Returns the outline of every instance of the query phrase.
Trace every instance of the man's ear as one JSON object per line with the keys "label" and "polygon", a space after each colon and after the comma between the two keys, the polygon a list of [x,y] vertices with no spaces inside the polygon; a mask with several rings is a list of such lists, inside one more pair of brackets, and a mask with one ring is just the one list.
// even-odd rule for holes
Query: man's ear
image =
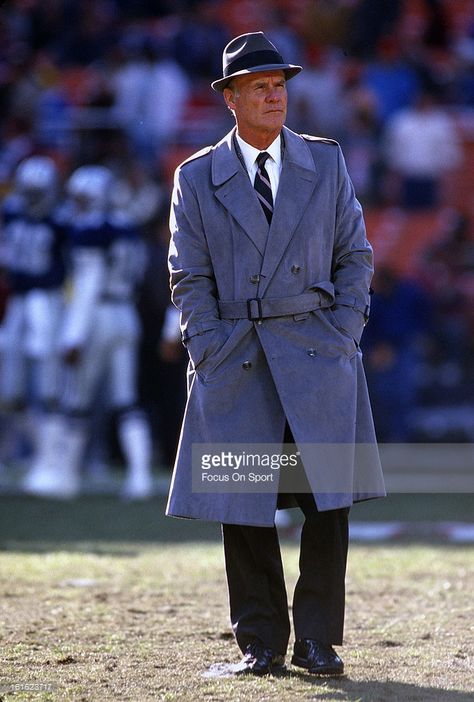
{"label": "man's ear", "polygon": [[234,93],[230,88],[224,88],[223,93],[224,98],[227,106],[230,110],[234,110],[235,108]]}

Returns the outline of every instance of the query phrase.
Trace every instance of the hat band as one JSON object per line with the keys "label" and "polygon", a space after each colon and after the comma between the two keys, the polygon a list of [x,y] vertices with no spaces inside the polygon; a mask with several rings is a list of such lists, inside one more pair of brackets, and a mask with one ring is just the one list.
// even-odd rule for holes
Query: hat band
{"label": "hat band", "polygon": [[228,77],[235,73],[246,69],[257,68],[259,65],[284,64],[283,57],[276,51],[268,50],[251,52],[229,63],[224,70],[224,77]]}

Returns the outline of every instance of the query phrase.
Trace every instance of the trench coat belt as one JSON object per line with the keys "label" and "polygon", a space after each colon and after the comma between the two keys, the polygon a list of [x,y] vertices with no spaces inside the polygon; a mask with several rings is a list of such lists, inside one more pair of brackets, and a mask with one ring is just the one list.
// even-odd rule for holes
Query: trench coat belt
{"label": "trench coat belt", "polygon": [[272,318],[299,314],[322,308],[328,308],[334,304],[333,296],[317,291],[313,291],[294,296],[277,298],[250,298],[246,300],[218,301],[219,312],[222,319],[248,319],[252,321],[258,321],[267,318]]}

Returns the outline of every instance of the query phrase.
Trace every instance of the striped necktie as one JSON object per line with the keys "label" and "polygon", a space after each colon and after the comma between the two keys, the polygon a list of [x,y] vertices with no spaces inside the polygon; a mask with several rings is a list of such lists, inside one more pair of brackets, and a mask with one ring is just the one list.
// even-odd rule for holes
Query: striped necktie
{"label": "striped necktie", "polygon": [[261,152],[257,157],[257,172],[255,176],[254,187],[263,209],[269,224],[271,222],[273,211],[273,202],[271,186],[268,174],[265,168],[265,163],[269,156],[268,152]]}

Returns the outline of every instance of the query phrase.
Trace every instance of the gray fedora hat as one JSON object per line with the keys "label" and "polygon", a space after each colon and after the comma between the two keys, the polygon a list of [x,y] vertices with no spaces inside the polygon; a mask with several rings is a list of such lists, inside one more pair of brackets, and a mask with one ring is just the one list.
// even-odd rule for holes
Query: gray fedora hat
{"label": "gray fedora hat", "polygon": [[233,77],[262,71],[283,70],[287,80],[293,77],[302,70],[303,67],[286,63],[272,42],[267,38],[263,32],[247,33],[236,37],[227,44],[223,52],[223,77],[212,82],[211,86],[214,90],[222,92]]}

